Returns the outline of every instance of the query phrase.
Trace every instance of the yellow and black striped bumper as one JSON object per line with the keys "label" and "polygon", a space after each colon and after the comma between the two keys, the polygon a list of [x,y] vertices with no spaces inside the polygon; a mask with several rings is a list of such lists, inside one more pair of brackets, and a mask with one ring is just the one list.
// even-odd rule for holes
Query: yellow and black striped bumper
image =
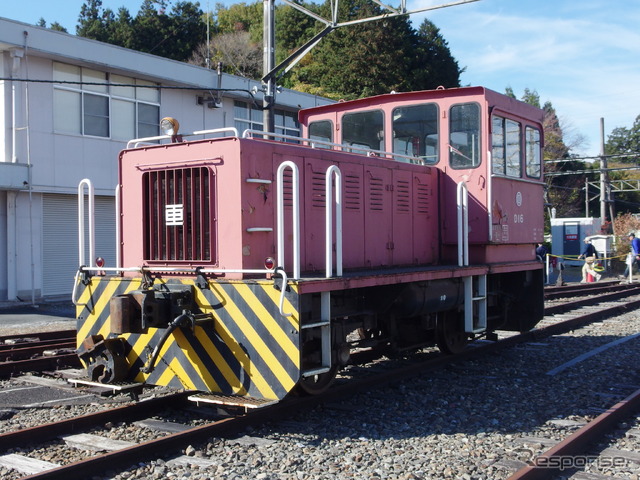
{"label": "yellow and black striped bumper", "polygon": [[77,338],[78,346],[90,335],[102,335],[105,339],[119,337],[125,340],[129,379],[150,384],[232,395],[247,395],[258,398],[281,399],[294,387],[300,376],[300,298],[295,284],[288,284],[283,310],[291,316],[282,316],[279,311],[280,291],[274,288],[274,282],[265,280],[249,281],[229,281],[209,280],[206,288],[198,288],[192,279],[155,279],[155,286],[162,284],[182,284],[192,286],[200,312],[212,316],[212,321],[196,324],[195,328],[177,328],[162,346],[153,370],[148,375],[140,372],[164,333],[164,328],[147,328],[141,333],[126,333],[118,335],[112,332],[109,307],[111,298],[116,295],[123,295],[141,289],[142,279],[104,276],[91,278],[78,298],[77,317]]}

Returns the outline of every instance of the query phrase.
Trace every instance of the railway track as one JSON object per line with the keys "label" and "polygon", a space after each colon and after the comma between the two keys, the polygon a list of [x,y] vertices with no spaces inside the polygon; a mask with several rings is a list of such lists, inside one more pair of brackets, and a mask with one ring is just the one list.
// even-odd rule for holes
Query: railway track
{"label": "railway track", "polygon": [[[368,369],[357,367],[347,370],[343,381],[338,381],[335,387],[321,395],[310,397],[293,397],[273,406],[247,412],[241,412],[196,426],[183,425],[174,433],[163,432],[162,436],[100,455],[91,456],[66,465],[50,466],[48,470],[31,474],[28,478],[34,479],[57,478],[86,478],[99,471],[124,469],[131,465],[158,457],[159,452],[175,456],[188,446],[204,441],[208,438],[236,434],[249,426],[255,426],[293,415],[297,412],[308,410],[323,404],[340,401],[348,396],[417,375],[457,362],[526,342],[539,341],[546,337],[575,329],[579,326],[640,305],[640,300],[626,298],[633,290],[628,288],[622,300],[618,292],[610,292],[615,296],[606,298],[600,294],[602,309],[595,310],[589,304],[593,295],[589,295],[585,300],[587,307],[573,302],[547,311],[547,316],[539,328],[527,333],[505,337],[496,342],[483,342],[468,349],[458,356],[441,356],[428,351],[419,362],[412,359],[396,362],[390,367],[385,363],[374,365],[366,375],[359,375],[357,371]],[[115,421],[121,422],[125,419],[136,420],[146,417],[153,411],[168,407],[172,401],[183,406],[186,401],[186,394],[177,394],[174,400],[157,400],[153,402],[140,402],[101,413],[0,435],[0,449],[6,451],[10,448],[29,445],[33,438],[61,443],[60,437],[67,437],[70,431],[88,430]],[[620,416],[636,408],[636,400],[628,401]],[[565,318],[569,311],[578,308],[587,308],[589,312],[575,313],[570,319]],[[600,435],[603,427],[590,429]],[[562,318],[555,318],[560,311],[564,312]],[[549,470],[544,470],[537,475],[549,474]],[[182,458],[184,462],[196,461]],[[549,478],[545,477],[522,477],[527,478]]]}
{"label": "railway track", "polygon": [[[593,445],[600,442],[624,420],[640,410],[640,390],[637,390],[622,401],[617,403],[590,422],[586,424],[560,442],[550,442],[553,446],[540,455],[532,457],[530,461],[524,466],[508,478],[508,480],[538,480],[554,478],[561,474],[566,479],[567,472],[574,473],[582,467],[583,468],[590,462],[610,463],[631,461],[636,463],[640,462],[640,454],[618,450],[610,448],[594,452]],[[583,475],[578,474],[577,478],[597,480],[595,475]],[[531,439],[529,442],[546,443],[546,439]],[[634,435],[640,435],[640,431],[636,431]]]}
{"label": "railway track", "polygon": [[41,372],[45,370],[56,370],[62,368],[77,368],[81,366],[75,351],[76,345],[75,330],[63,330],[65,331],[45,332],[27,336],[21,335],[11,335],[0,338],[0,378],[5,378],[26,372]]}
{"label": "railway track", "polygon": [[613,292],[625,291],[629,290],[633,291],[639,284],[632,284],[622,283],[618,281],[601,281],[603,282],[580,284],[571,284],[559,287],[552,286],[545,287],[544,294],[545,301],[548,301],[565,298],[578,297]]}

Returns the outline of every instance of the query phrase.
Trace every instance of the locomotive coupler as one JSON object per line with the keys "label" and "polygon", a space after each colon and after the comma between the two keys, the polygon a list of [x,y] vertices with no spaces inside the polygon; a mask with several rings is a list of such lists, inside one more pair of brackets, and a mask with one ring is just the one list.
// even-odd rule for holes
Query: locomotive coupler
{"label": "locomotive coupler", "polygon": [[197,309],[194,298],[193,286],[181,285],[156,285],[155,289],[139,290],[133,291],[123,295],[116,295],[110,299],[110,312],[111,332],[116,334],[131,333],[140,333],[150,328],[167,328],[175,317],[180,315],[184,310],[193,311]]}
{"label": "locomotive coupler", "polygon": [[88,377],[93,381],[105,384],[119,382],[125,379],[128,369],[128,363],[126,359],[124,341],[119,338],[104,339],[102,335],[91,335],[85,339],[76,352],[79,358],[83,361],[86,366]]}

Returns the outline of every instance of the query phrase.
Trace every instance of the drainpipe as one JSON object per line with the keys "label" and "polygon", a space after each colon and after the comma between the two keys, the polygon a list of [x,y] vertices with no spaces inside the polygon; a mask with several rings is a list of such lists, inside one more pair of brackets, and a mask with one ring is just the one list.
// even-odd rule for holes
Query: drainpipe
{"label": "drainpipe", "polygon": [[[17,192],[8,190],[7,195],[7,298],[11,301],[17,299],[17,216],[16,212],[17,202]],[[17,123],[18,109],[17,95],[17,83],[12,81],[12,154],[11,163],[18,163],[17,146],[17,132],[18,128]],[[11,79],[18,75],[24,53],[22,49],[11,49],[10,54],[12,61]]]}
{"label": "drainpipe", "polygon": [[[17,83],[12,81],[12,163],[17,163],[18,160],[17,155],[17,129],[18,131],[17,122]],[[16,77],[19,71],[22,59],[24,55],[24,51],[20,49],[13,49],[9,52],[12,59],[12,65],[11,78]]]}

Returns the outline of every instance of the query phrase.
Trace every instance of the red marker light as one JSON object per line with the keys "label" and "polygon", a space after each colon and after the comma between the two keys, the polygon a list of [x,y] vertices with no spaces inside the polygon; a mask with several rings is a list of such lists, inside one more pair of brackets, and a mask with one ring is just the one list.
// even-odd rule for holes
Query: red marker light
{"label": "red marker light", "polygon": [[96,266],[100,268],[104,267],[105,263],[105,260],[101,257],[97,257],[95,261]]}
{"label": "red marker light", "polygon": [[275,265],[275,260],[271,257],[267,257],[265,260],[264,264],[266,268],[270,270],[274,269]]}

